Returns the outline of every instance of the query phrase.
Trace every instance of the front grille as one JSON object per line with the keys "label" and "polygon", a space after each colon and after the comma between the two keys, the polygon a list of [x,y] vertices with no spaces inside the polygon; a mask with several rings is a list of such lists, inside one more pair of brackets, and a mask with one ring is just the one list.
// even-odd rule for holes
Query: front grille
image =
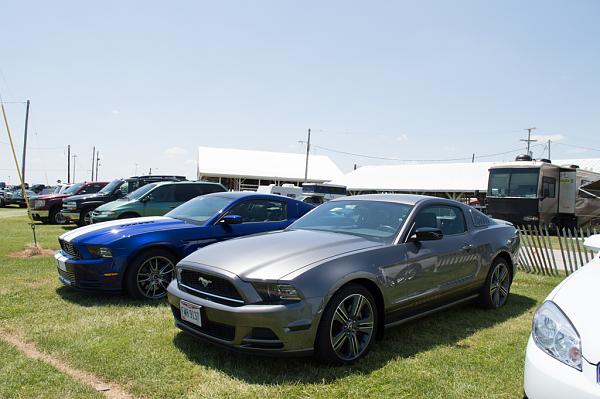
{"label": "front grille", "polygon": [[82,257],[79,251],[72,243],[59,239],[59,242],[61,247],[63,251],[71,257],[78,259]]}
{"label": "front grille", "polygon": [[171,308],[174,316],[177,320],[179,322],[194,330],[199,331],[207,335],[227,341],[233,341],[235,334],[235,327],[230,325],[220,323],[212,321],[207,318],[206,313],[202,307],[201,312],[202,325],[201,327],[191,323],[182,320],[180,310],[176,307],[172,305]]}
{"label": "front grille", "polygon": [[214,302],[225,303],[231,305],[238,306],[243,304],[243,300],[239,293],[233,284],[227,279],[204,273],[192,270],[182,269],[180,273],[180,279],[179,283],[190,293],[194,295],[199,295]]}
{"label": "front grille", "polygon": [[70,210],[76,210],[77,208],[77,204],[75,203],[64,203],[63,205],[63,209]]}
{"label": "front grille", "polygon": [[72,283],[76,282],[75,281],[75,274],[72,272],[64,271],[59,268],[57,269],[60,276],[65,279]]}

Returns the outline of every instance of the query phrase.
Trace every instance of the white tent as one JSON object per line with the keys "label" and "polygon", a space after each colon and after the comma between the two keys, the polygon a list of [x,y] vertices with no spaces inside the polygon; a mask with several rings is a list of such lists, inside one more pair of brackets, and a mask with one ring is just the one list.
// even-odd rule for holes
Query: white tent
{"label": "white tent", "polygon": [[[439,193],[444,194],[452,198],[456,198],[464,194],[473,193],[477,190],[484,192],[487,188],[489,167],[500,162],[478,162],[474,163],[446,163],[424,164],[411,164],[372,166],[364,166],[330,182],[334,184],[345,185],[350,192],[396,192],[419,193]],[[554,160],[553,163],[559,165],[578,165],[584,169],[600,172],[600,159],[569,159],[565,160]]]}
{"label": "white tent", "polygon": [[[230,179],[234,182],[230,188],[238,189],[253,188],[258,185],[271,182],[278,183],[299,183],[304,181],[306,154],[261,151],[208,147],[199,147],[198,154],[198,178],[216,180]],[[309,160],[307,181],[318,183],[328,181],[340,177],[342,173],[329,157],[321,155],[310,155]]]}

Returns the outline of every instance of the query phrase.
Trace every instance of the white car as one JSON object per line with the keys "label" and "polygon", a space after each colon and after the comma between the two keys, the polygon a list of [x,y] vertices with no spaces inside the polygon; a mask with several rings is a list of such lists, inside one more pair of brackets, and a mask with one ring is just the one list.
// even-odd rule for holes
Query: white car
{"label": "white car", "polygon": [[[526,351],[524,381],[525,394],[529,399],[576,398],[600,398],[600,315],[597,308],[600,303],[600,252],[587,264],[567,278],[553,290],[536,312],[532,324],[532,330]],[[600,251],[600,234],[585,239],[584,245],[596,251]]]}

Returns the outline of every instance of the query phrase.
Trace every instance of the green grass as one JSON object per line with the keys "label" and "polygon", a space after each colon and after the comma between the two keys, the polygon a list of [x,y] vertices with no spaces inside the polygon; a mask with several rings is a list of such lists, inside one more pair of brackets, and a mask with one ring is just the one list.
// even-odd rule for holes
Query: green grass
{"label": "green grass", "polygon": [[[170,311],[165,303],[155,304],[137,301],[117,295],[102,295],[83,293],[62,287],[58,281],[53,258],[15,259],[5,254],[20,250],[32,239],[26,217],[0,218],[0,225],[5,235],[0,242],[0,327],[18,330],[42,350],[66,361],[72,366],[94,373],[111,382],[117,382],[134,394],[150,398],[260,397],[343,397],[354,395],[362,397],[495,398],[521,398],[524,351],[530,330],[530,321],[535,308],[561,279],[520,273],[515,280],[509,304],[497,311],[485,311],[469,305],[449,310],[387,331],[384,339],[377,342],[370,354],[354,367],[324,367],[310,358],[296,359],[264,358],[234,353],[195,339],[175,329]],[[47,248],[57,248],[56,236],[65,230],[57,226],[40,226],[36,229],[40,242]],[[19,387],[0,377],[0,398]],[[32,385],[33,393],[47,394],[43,383]],[[21,361],[13,354],[7,357],[13,362]],[[48,391],[50,396],[65,396],[55,391]]]}

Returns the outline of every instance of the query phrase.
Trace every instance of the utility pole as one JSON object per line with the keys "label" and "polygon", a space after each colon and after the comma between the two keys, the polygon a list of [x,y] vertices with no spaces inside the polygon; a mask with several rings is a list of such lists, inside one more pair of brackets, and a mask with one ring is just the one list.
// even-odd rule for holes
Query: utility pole
{"label": "utility pole", "polygon": [[96,170],[95,177],[97,181],[98,179],[98,170],[100,158],[99,157],[99,149],[96,153]]}
{"label": "utility pole", "polygon": [[551,141],[552,140],[548,139],[548,159],[551,160]]}
{"label": "utility pole", "polygon": [[71,148],[69,144],[68,146],[67,151],[67,184],[70,184],[70,170],[71,170],[70,166],[70,162],[71,158],[70,151]]}
{"label": "utility pole", "polygon": [[149,171],[149,175],[153,174],[152,173],[152,169],[150,166]]}
{"label": "utility pole", "polygon": [[92,162],[91,169],[91,181],[94,181],[94,175],[95,157],[95,146],[93,146]]}
{"label": "utility pole", "polygon": [[532,155],[530,151],[530,143],[532,142],[536,142],[538,141],[534,139],[533,141],[531,138],[531,131],[537,129],[534,127],[529,128],[523,129],[528,131],[528,138],[526,139],[521,139],[520,141],[528,142],[527,143],[527,155],[531,156]]}
{"label": "utility pole", "polygon": [[475,157],[475,153],[473,153],[472,156],[472,163],[474,163]]}
{"label": "utility pole", "polygon": [[76,172],[75,174],[76,168],[76,158],[78,157],[75,153],[73,156],[72,154],[73,162],[73,183],[77,182],[76,181]]}
{"label": "utility pole", "polygon": [[22,156],[22,178],[24,183],[26,180],[25,174],[26,168],[26,151],[27,147],[28,125],[29,114],[30,104],[30,100],[27,100],[26,105],[25,125],[24,126],[24,140]]}
{"label": "utility pole", "polygon": [[310,148],[311,130],[309,127],[308,131],[307,146],[306,151],[306,155],[305,170],[304,181],[307,182],[308,170],[309,156]]}

